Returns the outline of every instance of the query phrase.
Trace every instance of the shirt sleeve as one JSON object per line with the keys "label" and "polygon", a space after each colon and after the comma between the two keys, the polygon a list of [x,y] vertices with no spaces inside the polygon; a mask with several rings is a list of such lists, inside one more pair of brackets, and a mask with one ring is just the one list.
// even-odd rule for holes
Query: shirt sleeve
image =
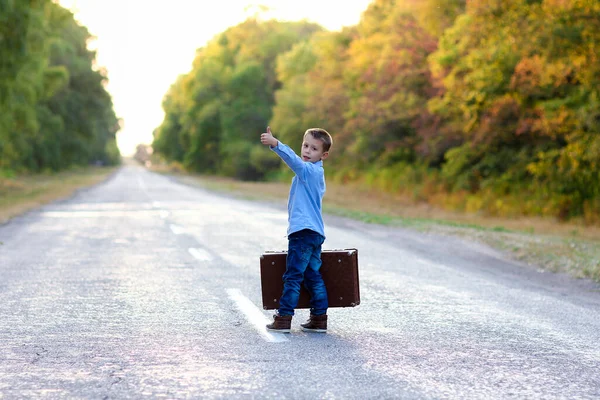
{"label": "shirt sleeve", "polygon": [[271,148],[288,166],[301,180],[305,180],[305,176],[307,172],[308,168],[308,163],[304,162],[290,147],[278,141],[278,145]]}

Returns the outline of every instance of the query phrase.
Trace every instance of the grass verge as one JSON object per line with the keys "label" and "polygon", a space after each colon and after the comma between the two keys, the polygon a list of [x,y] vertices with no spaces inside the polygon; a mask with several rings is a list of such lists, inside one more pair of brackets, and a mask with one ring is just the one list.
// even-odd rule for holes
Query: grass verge
{"label": "grass verge", "polygon": [[[328,183],[327,192],[324,202],[324,212],[334,215],[348,217],[365,222],[409,228],[417,231],[456,236],[486,244],[500,251],[509,258],[521,261],[541,270],[566,273],[576,278],[585,278],[600,282],[600,226],[586,226],[576,223],[562,223],[550,218],[516,218],[506,219],[454,213],[432,208],[426,205],[414,204],[407,200],[394,195],[370,191],[357,186]],[[161,170],[157,172],[169,173],[184,183],[189,184],[251,200],[286,202],[290,184],[275,182],[244,182],[218,177],[190,175]]]}
{"label": "grass verge", "polygon": [[116,167],[88,167],[51,174],[24,175],[13,178],[0,178],[0,224],[6,222],[11,218],[48,203],[71,196],[76,190],[97,184],[104,180],[118,168]]}

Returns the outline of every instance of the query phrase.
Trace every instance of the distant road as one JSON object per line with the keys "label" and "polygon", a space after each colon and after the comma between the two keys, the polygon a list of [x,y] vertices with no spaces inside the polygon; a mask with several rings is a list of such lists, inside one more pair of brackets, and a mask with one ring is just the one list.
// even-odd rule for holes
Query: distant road
{"label": "distant road", "polygon": [[107,182],[0,226],[0,348],[0,398],[72,398],[113,399],[142,397],[236,399],[477,399],[535,398],[552,399],[600,398],[600,286],[508,262],[491,249],[453,239],[328,217],[326,249],[358,247],[362,305],[352,309],[330,309],[328,334],[305,334],[298,329],[309,311],[300,309],[292,325],[292,335],[272,334],[263,330],[272,313],[262,310],[258,258],[263,251],[286,249],[286,210],[282,207],[239,200],[190,187],[134,166],[125,166]]}

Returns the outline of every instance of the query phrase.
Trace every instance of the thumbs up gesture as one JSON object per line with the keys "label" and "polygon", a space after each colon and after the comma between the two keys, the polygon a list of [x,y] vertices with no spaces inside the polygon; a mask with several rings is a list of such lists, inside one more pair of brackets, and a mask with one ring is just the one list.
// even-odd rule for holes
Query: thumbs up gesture
{"label": "thumbs up gesture", "polygon": [[278,144],[278,140],[272,135],[269,125],[267,128],[267,132],[261,134],[261,143],[265,145],[268,145],[272,147],[276,147]]}

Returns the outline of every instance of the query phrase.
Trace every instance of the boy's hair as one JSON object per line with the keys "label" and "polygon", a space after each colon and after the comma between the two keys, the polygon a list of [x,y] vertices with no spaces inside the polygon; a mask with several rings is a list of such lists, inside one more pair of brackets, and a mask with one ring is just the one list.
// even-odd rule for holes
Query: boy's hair
{"label": "boy's hair", "polygon": [[323,142],[323,152],[327,152],[330,150],[333,140],[331,136],[325,129],[319,128],[311,128],[306,130],[305,136],[309,134],[314,138],[319,140]]}

